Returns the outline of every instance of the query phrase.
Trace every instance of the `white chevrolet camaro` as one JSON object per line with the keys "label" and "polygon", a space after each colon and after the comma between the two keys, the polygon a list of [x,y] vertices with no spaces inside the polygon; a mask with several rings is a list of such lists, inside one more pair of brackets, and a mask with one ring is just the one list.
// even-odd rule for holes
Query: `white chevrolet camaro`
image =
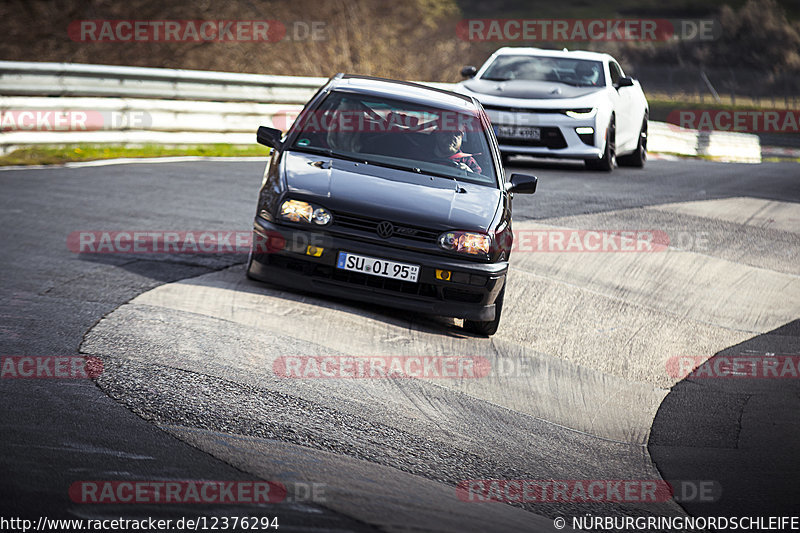
{"label": "white chevrolet camaro", "polygon": [[638,81],[626,76],[616,60],[608,54],[582,51],[560,51],[532,48],[506,47],[496,51],[480,69],[470,66],[462,68],[462,75],[468,79],[458,84],[456,90],[480,100],[491,120],[503,155],[523,155],[584,160],[587,168],[610,171],[617,165],[643,167],[646,160],[647,143],[648,104]]}

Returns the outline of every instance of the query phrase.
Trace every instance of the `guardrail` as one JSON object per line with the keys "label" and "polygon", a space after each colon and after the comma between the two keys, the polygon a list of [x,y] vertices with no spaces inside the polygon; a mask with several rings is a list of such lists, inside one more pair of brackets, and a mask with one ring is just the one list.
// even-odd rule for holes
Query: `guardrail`
{"label": "guardrail", "polygon": [[[27,112],[26,120],[41,122],[31,130],[4,131],[0,136],[0,151],[6,153],[21,146],[96,143],[136,145],[148,144],[187,145],[222,143],[243,145],[252,144],[257,125],[269,125],[285,130],[305,103],[328,79],[316,77],[303,77],[61,63],[37,63],[0,61],[0,111],[4,119]],[[701,133],[651,121],[649,147],[652,152],[665,152],[683,155],[702,155],[746,162],[759,162],[761,157],[758,136],[736,133]],[[78,121],[84,128],[52,123],[59,120]],[[422,82],[439,88],[452,89],[452,84]]]}
{"label": "guardrail", "polygon": [[301,104],[307,101],[321,85],[325,83],[326,78],[265,75],[171,69],[59,63],[43,63],[0,61],[0,95],[46,96],[90,96],[146,98],[236,102],[285,103]]}

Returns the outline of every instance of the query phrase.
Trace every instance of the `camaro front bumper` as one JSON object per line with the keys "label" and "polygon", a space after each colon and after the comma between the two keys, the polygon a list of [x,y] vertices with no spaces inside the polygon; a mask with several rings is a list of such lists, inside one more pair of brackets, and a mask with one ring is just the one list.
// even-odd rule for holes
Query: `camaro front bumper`
{"label": "camaro front bumper", "polygon": [[[530,113],[487,110],[496,130],[500,150],[505,154],[524,154],[539,157],[545,157],[577,159],[599,159],[603,157],[605,142],[605,130],[598,127],[596,116],[585,118],[574,118],[556,113]],[[496,127],[539,128],[541,137],[539,140],[514,139],[502,136]],[[578,128],[592,128],[593,133],[583,138],[578,134]]]}
{"label": "camaro front bumper", "polygon": [[[505,283],[508,266],[506,261],[495,263],[482,263],[387,246],[355,239],[282,226],[257,218],[254,223],[253,242],[281,242],[280,246],[255,247],[248,270],[250,277],[269,283],[307,291],[429,314],[481,321],[493,320],[495,316],[495,301]],[[376,258],[418,265],[420,269],[417,282],[401,281],[337,268],[337,257],[340,250]],[[436,279],[436,269],[451,271],[450,280]]]}
{"label": "camaro front bumper", "polygon": [[501,140],[498,147],[503,154],[514,155],[529,155],[535,157],[557,158],[568,159],[579,159],[583,160],[590,159],[601,159],[603,155],[603,149],[583,145],[579,147],[573,146],[569,146],[565,148],[559,149],[537,146],[530,146],[523,144],[504,144]]}

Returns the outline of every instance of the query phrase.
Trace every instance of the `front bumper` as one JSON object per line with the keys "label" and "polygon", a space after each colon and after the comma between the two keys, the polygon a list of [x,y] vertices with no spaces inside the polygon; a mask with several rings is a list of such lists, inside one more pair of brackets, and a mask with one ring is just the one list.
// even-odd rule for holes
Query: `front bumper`
{"label": "front bumper", "polygon": [[[284,245],[277,249],[254,251],[247,271],[250,276],[262,281],[292,288],[428,314],[482,321],[494,320],[495,314],[495,301],[504,285],[508,267],[508,262],[480,263],[439,256],[321,233],[277,225],[257,217],[254,223],[253,243],[281,234]],[[416,283],[385,278],[335,268],[339,250],[373,257],[420,265],[420,272]],[[436,279],[435,269],[452,271],[451,281]],[[307,254],[309,244],[324,250],[318,258]]]}
{"label": "front bumper", "polygon": [[500,152],[507,155],[528,155],[536,157],[567,159],[579,159],[583,160],[590,159],[601,159],[603,155],[603,150],[598,148],[584,147],[579,148],[571,146],[561,149],[553,149],[545,147],[531,146],[520,144],[503,144],[500,140],[499,145]]}
{"label": "front bumper", "polygon": [[[605,130],[598,130],[596,115],[585,119],[578,119],[555,113],[532,113],[486,110],[494,126],[536,127],[540,128],[542,137],[540,141],[531,141],[505,138],[497,134],[499,148],[503,154],[521,154],[542,157],[573,159],[599,159],[603,157],[605,142]],[[594,131],[590,144],[581,139],[576,130],[581,127],[591,127]]]}

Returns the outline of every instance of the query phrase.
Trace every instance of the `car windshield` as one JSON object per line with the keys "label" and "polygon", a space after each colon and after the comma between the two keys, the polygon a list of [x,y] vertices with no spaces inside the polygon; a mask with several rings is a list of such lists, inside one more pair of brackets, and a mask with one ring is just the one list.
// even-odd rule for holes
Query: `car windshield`
{"label": "car windshield", "polygon": [[477,113],[444,109],[377,96],[333,91],[317,109],[304,115],[292,148],[298,150],[322,153],[420,173],[432,174],[483,185],[498,186],[486,130]]}
{"label": "car windshield", "polygon": [[481,79],[500,81],[517,80],[558,82],[576,86],[587,86],[600,87],[605,86],[605,78],[601,61],[541,56],[517,55],[501,55],[494,60],[482,75]]}

